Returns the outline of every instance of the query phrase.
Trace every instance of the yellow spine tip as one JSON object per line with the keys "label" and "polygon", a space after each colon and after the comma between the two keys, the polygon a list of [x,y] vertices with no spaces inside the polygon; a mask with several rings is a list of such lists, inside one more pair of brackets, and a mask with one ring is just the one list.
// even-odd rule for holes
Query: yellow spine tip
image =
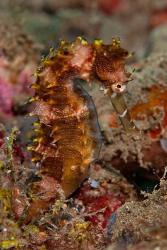
{"label": "yellow spine tip", "polygon": [[37,142],[40,143],[44,140],[43,139],[42,137],[38,137],[38,138],[33,139],[33,142]]}
{"label": "yellow spine tip", "polygon": [[27,149],[28,151],[32,151],[34,148],[31,146],[27,146]]}
{"label": "yellow spine tip", "polygon": [[40,159],[39,157],[34,157],[33,159],[32,157],[32,162],[36,162],[41,160]]}
{"label": "yellow spine tip", "polygon": [[77,40],[81,40],[80,41],[83,39],[81,38],[83,37],[79,36],[78,35]]}
{"label": "yellow spine tip", "polygon": [[49,83],[47,86],[47,88],[50,88],[56,86],[56,83],[52,82],[54,83]]}
{"label": "yellow spine tip", "polygon": [[112,42],[111,46],[114,47],[118,47],[119,49],[120,45],[120,42],[121,44],[120,39],[121,38],[112,38]]}
{"label": "yellow spine tip", "polygon": [[33,83],[32,85],[31,83],[31,88],[34,89],[39,89],[40,88],[39,84],[35,83]]}
{"label": "yellow spine tip", "polygon": [[37,71],[34,73],[33,74],[34,77],[38,77],[39,75],[39,73]]}
{"label": "yellow spine tip", "polygon": [[50,53],[54,51],[54,48],[52,46],[49,51],[50,51]]}
{"label": "yellow spine tip", "polygon": [[67,42],[65,40],[61,40],[60,43],[61,47],[62,46]]}
{"label": "yellow spine tip", "polygon": [[95,47],[99,47],[103,44],[103,40],[99,39],[95,39],[97,40],[94,40],[94,43]]}
{"label": "yellow spine tip", "polygon": [[37,133],[42,133],[42,130],[39,128],[37,128],[33,130]]}
{"label": "yellow spine tip", "polygon": [[39,100],[39,97],[33,97],[29,99],[29,102],[33,102]]}
{"label": "yellow spine tip", "polygon": [[49,66],[54,64],[54,61],[52,60],[44,60],[43,62],[45,66]]}
{"label": "yellow spine tip", "polygon": [[40,125],[40,123],[38,122],[34,122],[33,125],[35,127],[39,127]]}

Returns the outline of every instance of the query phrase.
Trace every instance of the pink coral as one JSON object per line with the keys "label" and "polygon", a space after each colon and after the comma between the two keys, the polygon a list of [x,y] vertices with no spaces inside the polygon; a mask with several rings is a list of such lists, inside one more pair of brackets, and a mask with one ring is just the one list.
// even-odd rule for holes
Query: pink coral
{"label": "pink coral", "polygon": [[0,112],[6,115],[12,115],[13,97],[12,99],[13,95],[13,89],[10,83],[1,77],[0,78]]}
{"label": "pink coral", "polygon": [[3,117],[8,118],[13,116],[13,113],[14,105],[20,101],[20,96],[21,94],[23,98],[30,95],[30,90],[28,86],[31,81],[31,77],[32,71],[31,67],[28,65],[24,65],[18,70],[14,67],[14,63],[10,63],[5,56],[1,56],[0,59],[0,111],[0,116]]}

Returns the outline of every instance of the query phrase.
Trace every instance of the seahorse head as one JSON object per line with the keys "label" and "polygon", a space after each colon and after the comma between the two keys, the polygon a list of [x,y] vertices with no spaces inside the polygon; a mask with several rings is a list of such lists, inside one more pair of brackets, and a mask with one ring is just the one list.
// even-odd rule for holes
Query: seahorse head
{"label": "seahorse head", "polygon": [[102,41],[103,40],[95,40],[94,44],[95,50],[94,68],[94,72],[96,76],[103,84],[104,88],[111,92],[121,93],[125,91],[126,87],[126,84],[130,75],[126,70],[125,67],[125,60],[129,54],[127,50],[121,48],[119,39],[113,39],[111,45],[104,45]]}

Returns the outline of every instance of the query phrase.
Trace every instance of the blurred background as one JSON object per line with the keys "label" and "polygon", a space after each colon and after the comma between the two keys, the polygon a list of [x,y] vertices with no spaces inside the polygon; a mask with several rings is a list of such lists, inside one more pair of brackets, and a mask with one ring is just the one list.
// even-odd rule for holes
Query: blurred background
{"label": "blurred background", "polygon": [[[14,22],[19,24],[27,33],[32,35],[36,41],[43,45],[46,50],[51,46],[55,46],[61,38],[62,39],[73,40],[75,37],[80,35],[90,40],[97,38],[101,38],[107,43],[111,42],[112,36],[120,36],[124,46],[131,51],[135,51],[136,57],[142,57],[150,48],[147,42],[149,37],[149,33],[156,27],[163,24],[167,21],[167,0],[85,0],[31,0],[27,1],[21,0],[2,0],[0,3],[0,15],[4,17],[10,26],[14,25]],[[15,39],[15,33],[13,30],[13,39]],[[5,31],[11,33],[8,29]],[[4,25],[2,21],[0,25]],[[9,15],[11,20],[9,22]]]}
{"label": "blurred background", "polygon": [[32,94],[29,85],[33,82],[32,75],[40,61],[41,56],[45,56],[48,52],[50,47],[56,47],[61,39],[72,41],[78,36],[82,36],[89,41],[93,41],[96,37],[103,39],[104,43],[111,43],[112,37],[120,37],[123,47],[134,53],[131,63],[137,63],[156,49],[161,50],[166,49],[167,31],[167,0],[69,0],[0,0],[0,31],[1,35],[0,42],[0,55],[1,59],[0,68],[0,121],[7,122],[7,126],[14,122],[19,124],[19,128],[25,127],[22,123],[22,118],[27,112],[27,100]]}

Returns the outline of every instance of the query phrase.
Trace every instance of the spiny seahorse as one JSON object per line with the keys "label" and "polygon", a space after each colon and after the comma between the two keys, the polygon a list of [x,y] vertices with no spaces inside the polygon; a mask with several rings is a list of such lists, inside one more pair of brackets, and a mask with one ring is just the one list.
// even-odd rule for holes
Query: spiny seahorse
{"label": "spiny seahorse", "polygon": [[36,72],[36,81],[30,86],[36,90],[33,98],[34,104],[32,115],[37,116],[38,121],[34,123],[35,137],[32,144],[29,148],[32,152],[32,160],[38,164],[39,174],[40,180],[30,185],[30,192],[23,198],[20,188],[16,186],[13,190],[12,204],[15,217],[21,221],[27,223],[38,216],[41,212],[46,211],[60,194],[60,190],[63,190],[63,197],[68,198],[81,184],[89,175],[89,167],[91,162],[98,157],[101,143],[99,127],[95,108],[92,99],[75,79],[82,79],[89,83],[95,81],[102,85],[105,94],[109,96],[114,107],[123,125],[127,132],[131,132],[135,130],[135,126],[129,116],[123,96],[130,75],[125,68],[125,61],[129,54],[125,49],[121,48],[119,39],[113,39],[111,45],[106,45],[100,40],[96,40],[91,44],[79,36],[74,42],[70,43],[62,41],[58,50],[51,50],[48,56],[42,60]]}
{"label": "spiny seahorse", "polygon": [[91,162],[96,158],[100,148],[100,131],[94,106],[90,97],[81,86],[74,80],[78,78],[88,82],[95,81],[99,82],[103,85],[104,92],[110,96],[113,105],[117,112],[122,123],[127,131],[134,130],[134,125],[129,116],[122,94],[125,91],[130,75],[125,69],[125,60],[129,54],[127,50],[121,48],[119,39],[113,39],[111,45],[106,45],[100,40],[96,40],[91,44],[79,36],[74,42],[70,43],[62,40],[58,50],[51,49],[49,55],[41,61],[41,63],[36,72],[36,81],[31,87],[35,89],[35,94],[33,98],[35,102],[35,107],[32,114],[37,116],[39,121],[35,125],[36,137],[31,148],[34,162],[40,162],[41,168],[41,175],[54,177],[61,185],[64,191],[66,197],[72,194],[89,174],[89,167]]}

